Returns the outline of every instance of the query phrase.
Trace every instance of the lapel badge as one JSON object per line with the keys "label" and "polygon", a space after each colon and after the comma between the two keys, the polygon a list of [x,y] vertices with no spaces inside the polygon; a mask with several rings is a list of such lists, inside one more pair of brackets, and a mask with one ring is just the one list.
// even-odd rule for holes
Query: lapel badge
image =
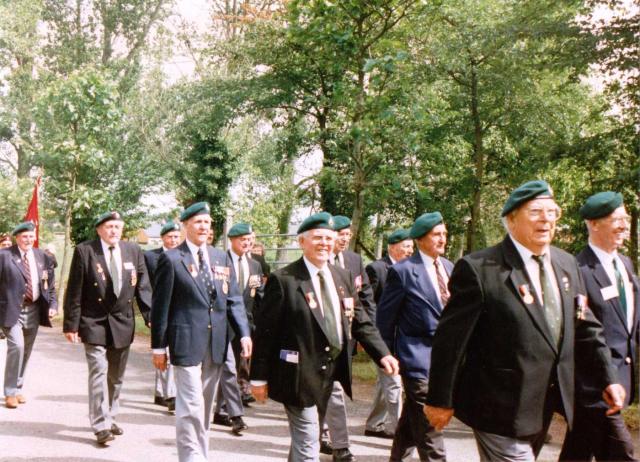
{"label": "lapel badge", "polygon": [[562,278],[562,282],[565,292],[568,292],[570,287],[569,282],[569,280],[567,276],[563,276]]}
{"label": "lapel badge", "polygon": [[229,288],[227,280],[223,280],[222,286],[222,290],[225,295],[228,294],[228,290]]}
{"label": "lapel badge", "polygon": [[354,315],[354,301],[353,297],[347,297],[342,299],[342,304],[344,308],[344,313],[347,318],[351,321]]}
{"label": "lapel badge", "polygon": [[362,277],[361,275],[357,275],[354,280],[354,284],[356,291],[360,291],[362,287]]}
{"label": "lapel badge", "polygon": [[519,291],[524,303],[528,305],[533,303],[534,299],[530,291],[528,284],[524,284],[519,286]]}
{"label": "lapel badge", "polygon": [[131,270],[131,278],[130,276],[131,282],[131,286],[134,287],[136,286],[137,282],[137,275],[135,271],[136,270]]}
{"label": "lapel badge", "polygon": [[106,281],[106,277],[104,273],[104,271],[100,263],[98,263],[100,262],[96,263],[96,269],[97,271],[100,275],[103,281]]}
{"label": "lapel badge", "polygon": [[189,272],[193,278],[196,278],[198,274],[198,272],[196,269],[194,264],[189,264],[189,269],[188,267]]}
{"label": "lapel badge", "polygon": [[311,309],[315,309],[319,306],[318,305],[315,299],[315,295],[314,292],[309,292],[305,294],[305,297],[308,303],[308,304]]}

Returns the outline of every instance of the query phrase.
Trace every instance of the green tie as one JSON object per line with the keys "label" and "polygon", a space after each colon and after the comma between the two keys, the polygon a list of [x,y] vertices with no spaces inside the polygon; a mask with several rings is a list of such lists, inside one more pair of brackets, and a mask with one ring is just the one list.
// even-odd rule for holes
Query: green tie
{"label": "green tie", "polygon": [[627,303],[625,287],[623,278],[621,273],[618,268],[617,261],[614,257],[613,261],[613,265],[616,282],[617,287],[619,295],[619,302],[623,312],[626,318],[627,312]]}
{"label": "green tie", "polygon": [[532,255],[540,267],[540,281],[542,292],[542,298],[547,322],[551,330],[556,345],[559,344],[561,334],[562,322],[562,313],[560,306],[553,290],[553,284],[549,275],[546,271],[544,264],[544,254],[540,255]]}
{"label": "green tie", "polygon": [[109,249],[110,253],[109,270],[113,285],[113,291],[117,298],[120,293],[120,283],[118,269],[116,259],[114,253],[114,248],[112,245]]}
{"label": "green tie", "polygon": [[335,315],[334,308],[324,275],[322,271],[318,271],[318,276],[320,284],[320,288],[324,319],[325,325],[330,346],[331,346],[331,355],[334,359],[341,353],[341,347],[337,327],[337,321]]}
{"label": "green tie", "polygon": [[239,256],[238,261],[238,283],[240,291],[242,294],[244,291],[244,280],[245,282],[243,263],[243,256]]}

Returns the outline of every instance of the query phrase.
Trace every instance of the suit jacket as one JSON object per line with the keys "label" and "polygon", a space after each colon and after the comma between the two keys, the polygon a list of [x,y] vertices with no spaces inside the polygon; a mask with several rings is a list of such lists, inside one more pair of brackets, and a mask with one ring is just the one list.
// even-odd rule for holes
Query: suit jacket
{"label": "suit jacket", "polygon": [[[258,320],[251,374],[253,380],[268,380],[270,398],[281,403],[302,407],[321,405],[326,406],[326,399],[322,385],[333,374],[333,380],[340,381],[346,393],[351,396],[351,349],[347,340],[350,334],[363,345],[365,349],[377,363],[389,352],[376,329],[362,308],[349,273],[339,267],[329,266],[338,293],[341,298],[343,343],[342,353],[333,362],[329,354],[330,349],[323,317],[317,303],[309,304],[309,294],[314,292],[312,281],[304,261],[301,257],[289,265],[271,274],[266,286],[262,312]],[[349,321],[343,309],[350,298],[354,304],[354,314],[349,331]],[[286,358],[286,351],[297,353],[298,363]],[[315,299],[320,300],[319,294],[315,294]]]}
{"label": "suit jacket", "polygon": [[118,298],[113,291],[113,284],[108,268],[108,262],[104,255],[100,239],[84,242],[76,246],[72,259],[64,305],[64,332],[78,332],[84,343],[121,348],[128,346],[133,341],[135,325],[133,299],[137,300],[138,307],[147,325],[151,302],[151,288],[142,250],[134,243],[120,241],[118,245],[121,253],[121,264],[122,286]]}
{"label": "suit jacket", "polygon": [[[401,374],[405,377],[427,379],[429,374],[432,341],[442,312],[437,292],[438,288],[434,288],[420,254],[416,253],[389,268],[387,280],[378,306],[377,319],[377,326],[388,347],[393,351],[400,363]],[[450,275],[453,264],[448,260],[440,257],[444,270]]]}
{"label": "suit jacket", "polygon": [[163,253],[163,247],[150,250],[144,252],[144,258],[147,269],[150,282],[152,287],[155,287],[155,273],[160,255]]}
{"label": "suit jacket", "polygon": [[394,264],[388,255],[371,263],[364,268],[368,276],[373,294],[375,303],[378,304],[380,300],[387,276],[389,267],[390,267]]}
{"label": "suit jacket", "polygon": [[[247,258],[247,262],[249,267],[249,280],[242,293],[243,302],[245,307],[249,326],[252,332],[255,330],[255,318],[259,311],[260,303],[264,295],[264,285],[262,281],[263,275],[262,268],[259,262],[251,258]],[[237,282],[237,276],[235,272],[235,268],[232,264],[231,269],[232,276]],[[259,285],[255,287],[250,287],[253,285],[252,276]],[[228,253],[230,260],[232,257],[229,249]]]}
{"label": "suit jacket", "polygon": [[[21,254],[17,245],[0,251],[0,326],[11,327],[17,323],[24,303],[26,278]],[[55,292],[55,280],[53,262],[41,249],[33,248],[33,254],[35,259],[38,274],[37,278],[40,292],[40,296],[35,302],[39,308],[40,318],[39,324],[43,326],[52,327],[49,317],[49,309],[57,310],[57,300]]]}
{"label": "suit jacket", "polygon": [[235,278],[231,277],[233,266],[230,257],[223,251],[207,246],[215,291],[215,299],[211,300],[203,282],[197,273],[197,265],[185,241],[178,247],[162,253],[159,258],[155,276],[155,288],[153,295],[151,318],[152,348],[160,349],[169,347],[171,363],[177,366],[194,366],[202,363],[209,343],[214,364],[224,364],[229,339],[228,322],[239,337],[248,337],[250,333],[245,309]]}
{"label": "suit jacket", "polygon": [[[634,319],[631,329],[628,328],[626,317],[623,313],[617,296],[605,301],[601,290],[614,284],[609,278],[599,259],[589,246],[588,246],[578,254],[577,259],[585,284],[590,308],[597,319],[602,323],[606,342],[610,350],[613,364],[617,372],[619,383],[625,387],[626,393],[626,405],[633,401],[635,392],[638,374],[635,368],[637,361],[637,345],[639,336],[640,288],[640,283],[634,273],[631,261],[626,257],[619,254],[633,286],[635,304]],[[602,390],[593,376],[590,359],[584,345],[576,344],[576,396],[578,403],[589,406],[607,408],[606,404],[602,398]]]}
{"label": "suit jacket", "polygon": [[271,271],[270,266],[262,255],[249,253],[249,258],[256,261],[260,264],[262,273],[265,277],[269,276]]}
{"label": "suit jacket", "polygon": [[574,398],[574,342],[585,342],[592,359],[591,371],[601,390],[616,380],[600,324],[588,309],[582,309],[585,290],[574,256],[554,247],[550,248],[551,263],[558,283],[564,321],[560,346],[554,342],[543,311],[536,297],[526,295],[534,292],[523,262],[511,238],[507,236],[499,245],[465,256],[456,263],[449,284],[451,296],[438,326],[433,345],[427,404],[455,409],[455,416],[473,428],[510,437],[533,435],[542,430],[545,417],[545,399],[551,387],[557,387],[568,424],[572,425]]}
{"label": "suit jacket", "polygon": [[366,313],[372,320],[375,319],[376,305],[373,296],[373,291],[370,284],[369,278],[365,270],[362,258],[359,254],[348,250],[342,252],[344,261],[345,269],[350,272],[361,303]]}

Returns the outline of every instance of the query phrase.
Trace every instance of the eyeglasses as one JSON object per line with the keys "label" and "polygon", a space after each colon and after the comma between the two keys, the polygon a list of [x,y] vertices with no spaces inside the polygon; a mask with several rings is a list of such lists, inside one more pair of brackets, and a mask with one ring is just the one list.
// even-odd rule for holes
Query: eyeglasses
{"label": "eyeglasses", "polygon": [[543,208],[536,208],[528,209],[527,212],[528,217],[534,220],[538,220],[544,217],[545,219],[552,220],[557,220],[561,217],[562,213],[559,207],[547,209]]}
{"label": "eyeglasses", "polygon": [[630,225],[631,221],[631,217],[627,215],[626,216],[616,217],[609,217],[605,219],[605,221],[614,225]]}

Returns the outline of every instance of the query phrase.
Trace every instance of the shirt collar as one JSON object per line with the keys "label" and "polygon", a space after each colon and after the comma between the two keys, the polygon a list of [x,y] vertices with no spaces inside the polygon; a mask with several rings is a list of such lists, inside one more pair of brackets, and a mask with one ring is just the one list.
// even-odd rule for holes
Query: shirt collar
{"label": "shirt collar", "polygon": [[100,239],[104,255],[107,256],[110,254],[110,247],[114,246],[114,252],[118,252],[119,250],[119,242],[114,243],[116,244],[111,245],[105,242],[104,240]]}
{"label": "shirt collar", "polygon": [[[509,236],[514,244],[520,256],[525,264],[530,261],[535,254],[530,250],[517,241],[510,233]],[[549,262],[550,261],[549,248],[548,246],[542,251],[545,256],[544,261]]]}
{"label": "shirt collar", "polygon": [[192,254],[196,254],[199,249],[203,249],[203,253],[206,249],[206,243],[201,246],[197,246],[197,245],[193,243],[187,238],[185,241],[186,242],[189,249]]}
{"label": "shirt collar", "polygon": [[615,250],[611,253],[607,252],[594,244],[589,240],[589,245],[600,261],[604,263],[606,262],[611,263],[615,259],[617,255],[617,251]]}
{"label": "shirt collar", "polygon": [[328,266],[325,262],[325,265],[321,268],[319,268],[309,260],[303,255],[303,259],[306,266],[312,278],[316,276],[321,270],[325,274],[327,274],[328,268]]}
{"label": "shirt collar", "polygon": [[424,265],[428,267],[429,266],[433,265],[435,260],[430,256],[424,253],[420,250],[419,249],[419,253],[422,259]]}

